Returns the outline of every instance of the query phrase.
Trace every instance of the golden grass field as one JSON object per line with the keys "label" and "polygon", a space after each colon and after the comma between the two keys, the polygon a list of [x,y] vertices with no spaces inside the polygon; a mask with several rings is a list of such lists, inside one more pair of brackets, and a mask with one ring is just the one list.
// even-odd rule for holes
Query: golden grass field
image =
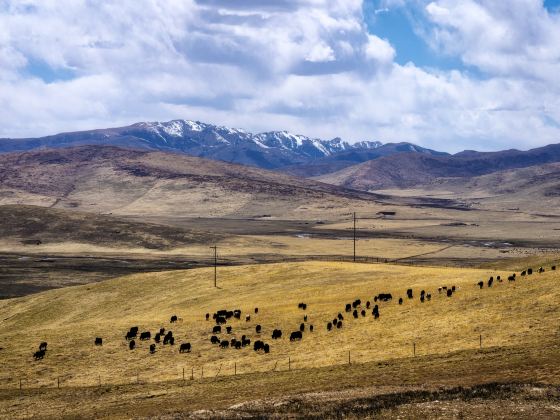
{"label": "golden grass field", "polygon": [[[417,370],[448,358],[464,360],[478,356],[481,334],[483,351],[495,351],[496,363],[484,374],[490,378],[504,364],[512,361],[508,348],[515,354],[527,349],[556,354],[551,365],[525,372],[532,381],[558,384],[559,378],[558,354],[560,315],[558,310],[560,273],[551,270],[512,282],[505,281],[481,290],[474,284],[493,275],[508,276],[508,271],[430,267],[413,267],[385,264],[306,262],[219,268],[218,288],[213,287],[212,268],[132,275],[92,284],[47,291],[25,297],[0,301],[0,389],[0,410],[10,416],[20,415],[19,407],[37,403],[32,396],[14,403],[21,378],[23,388],[56,387],[58,380],[62,389],[87,389],[81,387],[140,383],[152,387],[182,378],[184,368],[187,381],[194,370],[195,381],[204,393],[204,382],[214,378],[206,392],[216,392],[216,378],[233,376],[235,367],[239,376],[262,378],[273,371],[288,371],[288,357],[294,371],[306,372],[308,378],[334,372],[348,362],[348,351],[353,365],[368,369],[380,363],[385,365],[420,363]],[[219,348],[209,342],[213,321],[205,321],[205,314],[223,308],[242,310],[242,319],[227,322],[234,327],[228,338],[245,334],[253,340],[262,339],[271,345],[270,354],[258,354],[248,347],[240,350]],[[123,337],[133,324],[154,334],[161,326],[174,331],[176,346],[158,345],[155,355],[148,354],[148,342],[137,341],[137,349],[130,351]],[[364,302],[380,292],[391,292],[394,298],[392,302],[380,304],[380,319],[375,322],[369,310],[366,317],[355,320],[344,309],[344,305],[359,297]],[[298,329],[305,312],[316,329],[312,334],[306,330],[302,342],[289,342],[289,333]],[[340,311],[344,316],[343,329],[327,332],[325,326]],[[49,343],[46,358],[35,362],[32,356],[41,340]],[[436,291],[442,285],[457,286],[457,293],[450,299]],[[431,302],[420,303],[418,296],[421,288],[432,294]],[[178,350],[181,342],[191,342],[192,353],[180,354]],[[283,336],[279,341],[270,340],[273,328],[282,328]],[[409,301],[404,294],[409,286],[414,289],[415,298]],[[103,337],[104,345],[96,348],[93,343],[96,336]],[[169,317],[177,314],[183,321],[170,325]],[[309,304],[306,312],[297,307],[299,301]],[[423,382],[412,370],[412,383]],[[256,324],[262,325],[263,331],[258,336],[254,329]],[[401,295],[405,300],[401,307],[396,302]],[[244,314],[251,314],[251,322],[245,322]],[[411,357],[416,342],[416,358]],[[260,308],[257,316],[253,312],[254,307]]]}

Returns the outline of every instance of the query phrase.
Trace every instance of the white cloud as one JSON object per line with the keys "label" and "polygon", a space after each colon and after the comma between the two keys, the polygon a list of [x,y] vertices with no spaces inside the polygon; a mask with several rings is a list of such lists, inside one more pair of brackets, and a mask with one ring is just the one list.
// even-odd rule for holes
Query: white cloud
{"label": "white cloud", "polygon": [[539,1],[462,1],[384,0],[379,8],[418,7],[427,17],[426,41],[437,50],[460,57],[467,65],[478,68],[484,77],[472,77],[469,72],[429,70],[395,63],[395,50],[390,41],[366,32],[360,0],[281,0],[274,2],[235,0],[106,1],[102,3],[65,0],[2,1],[0,9],[0,137],[42,135],[63,131],[120,125],[143,120],[190,118],[254,130],[286,129],[320,137],[342,136],[350,140],[413,141],[440,149],[528,147],[560,140],[559,48],[554,41],[560,39],[559,16],[546,12]]}

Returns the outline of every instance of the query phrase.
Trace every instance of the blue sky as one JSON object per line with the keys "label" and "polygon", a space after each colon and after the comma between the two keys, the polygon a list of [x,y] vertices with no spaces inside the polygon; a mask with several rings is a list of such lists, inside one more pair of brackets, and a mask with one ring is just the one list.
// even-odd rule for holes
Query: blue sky
{"label": "blue sky", "polygon": [[25,0],[0,0],[0,138],[48,135],[57,132],[123,125],[135,122],[185,118],[241,128],[251,131],[285,130],[321,138],[341,137],[347,140],[411,141],[425,146],[453,152],[465,149],[493,150],[515,147],[524,149],[560,141],[560,0],[348,0],[281,0],[273,2],[250,0],[153,0],[92,2]]}

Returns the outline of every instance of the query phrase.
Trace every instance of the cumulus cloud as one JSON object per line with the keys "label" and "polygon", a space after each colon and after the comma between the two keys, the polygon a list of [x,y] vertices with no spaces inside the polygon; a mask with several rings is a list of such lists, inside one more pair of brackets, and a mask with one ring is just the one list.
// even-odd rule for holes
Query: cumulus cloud
{"label": "cumulus cloud", "polygon": [[560,140],[560,105],[557,79],[560,50],[553,40],[560,39],[559,16],[546,11],[539,0],[492,1],[454,0],[381,0],[376,9],[385,12],[396,7],[415,8],[425,19],[425,41],[439,54],[453,55],[482,73],[476,77],[463,68],[450,71],[420,68],[412,63],[403,66],[395,63],[395,46],[366,28],[362,1],[304,0],[259,1],[253,0],[157,0],[91,2],[67,0],[0,0],[0,137],[38,136],[63,131],[112,126],[146,120],[195,119],[253,130],[284,129],[327,138],[341,136],[349,140],[413,141],[440,149],[528,147]]}

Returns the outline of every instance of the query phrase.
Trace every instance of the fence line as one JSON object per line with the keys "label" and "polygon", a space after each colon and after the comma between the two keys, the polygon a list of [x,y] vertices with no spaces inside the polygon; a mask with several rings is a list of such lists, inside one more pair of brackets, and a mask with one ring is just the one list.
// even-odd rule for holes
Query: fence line
{"label": "fence line", "polygon": [[[348,349],[339,352],[334,363],[319,364],[318,366],[309,365],[309,359],[295,360],[290,356],[280,359],[267,360],[268,365],[260,369],[251,369],[240,372],[239,367],[243,366],[237,361],[221,362],[214,374],[207,368],[214,365],[208,363],[190,366],[191,370],[189,381],[200,380],[215,380],[221,377],[248,375],[259,373],[272,373],[289,372],[313,368],[323,368],[347,365],[356,365],[400,359],[408,359],[417,358],[419,348],[417,340],[406,344],[412,347],[408,356],[394,358],[371,358],[363,355],[367,350]],[[79,380],[80,376],[68,374],[60,374],[54,378],[36,378],[33,385],[28,377],[18,377],[13,387],[7,386],[0,387],[1,391],[17,389],[21,391],[27,389],[59,389],[67,387],[78,388],[109,386],[159,384],[178,381],[186,382],[185,367],[177,367],[175,379],[148,380],[159,375],[151,375],[154,371],[161,374],[163,369],[138,371],[132,375],[123,375],[119,377],[112,376],[103,380],[101,375],[92,378],[89,374],[82,377],[91,379],[78,385],[64,383]],[[423,356],[446,355],[460,351],[483,349],[483,334],[478,334],[473,340],[473,346],[440,352],[431,352],[420,354]],[[229,366],[229,370],[222,372],[223,366]],[[297,366],[301,361],[303,365],[294,367],[294,362]],[[69,380],[65,381],[64,378],[70,376]],[[195,375],[198,369],[200,376]],[[487,348],[495,348],[495,345]],[[206,375],[204,371],[206,366]]]}

